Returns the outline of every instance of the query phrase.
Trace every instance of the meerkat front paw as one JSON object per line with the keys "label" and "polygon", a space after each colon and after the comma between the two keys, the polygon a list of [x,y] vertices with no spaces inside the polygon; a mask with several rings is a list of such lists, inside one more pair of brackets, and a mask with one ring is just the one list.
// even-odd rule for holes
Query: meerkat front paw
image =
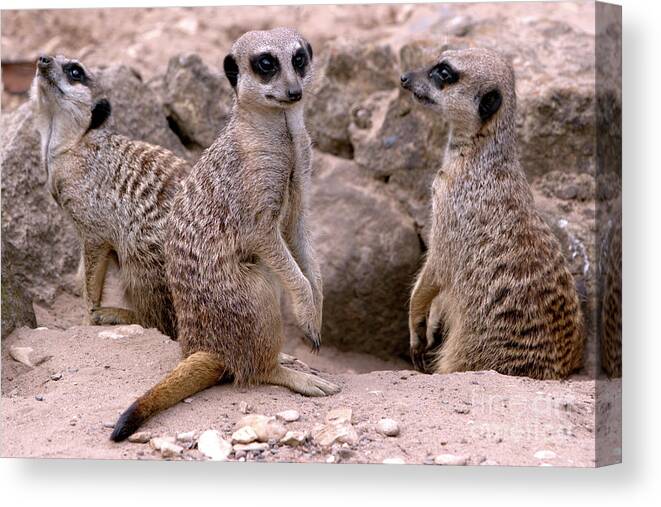
{"label": "meerkat front paw", "polygon": [[426,371],[425,364],[425,356],[428,348],[426,322],[426,318],[417,323],[410,322],[410,353],[413,364],[416,369],[422,372]]}

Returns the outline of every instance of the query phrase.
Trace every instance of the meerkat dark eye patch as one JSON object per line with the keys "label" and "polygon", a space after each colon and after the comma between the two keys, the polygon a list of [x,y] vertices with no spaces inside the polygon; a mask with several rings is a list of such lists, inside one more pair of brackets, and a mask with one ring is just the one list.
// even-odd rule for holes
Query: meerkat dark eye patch
{"label": "meerkat dark eye patch", "polygon": [[232,54],[228,54],[224,59],[223,64],[224,71],[227,78],[233,88],[237,88],[236,87],[238,81],[239,69],[235,59]]}
{"label": "meerkat dark eye patch", "polygon": [[73,84],[77,83],[86,84],[88,79],[86,74],[83,68],[78,64],[74,62],[65,64],[62,68],[64,72],[68,79],[69,83]]}
{"label": "meerkat dark eye patch", "polygon": [[90,130],[96,129],[103,125],[110,115],[111,113],[111,106],[110,102],[106,99],[102,99],[96,102],[92,110],[92,116],[90,124],[89,129]]}
{"label": "meerkat dark eye patch", "polygon": [[263,81],[268,82],[272,77],[276,75],[279,69],[279,62],[276,56],[269,53],[261,53],[250,58],[250,64],[252,69]]}
{"label": "meerkat dark eye patch", "polygon": [[451,65],[446,62],[442,62],[431,68],[429,74],[429,78],[438,88],[442,89],[444,86],[456,83],[459,79],[459,74]]}
{"label": "meerkat dark eye patch", "polygon": [[302,78],[305,74],[306,69],[308,62],[308,57],[307,53],[305,49],[301,47],[296,51],[292,57],[292,64],[297,74],[299,74]]}
{"label": "meerkat dark eye patch", "polygon": [[306,48],[308,53],[309,61],[311,62],[313,59],[313,51],[312,47],[309,42],[306,42]]}
{"label": "meerkat dark eye patch", "polygon": [[500,91],[497,89],[493,89],[482,96],[478,107],[478,111],[481,121],[485,122],[497,112],[502,102],[502,97]]}

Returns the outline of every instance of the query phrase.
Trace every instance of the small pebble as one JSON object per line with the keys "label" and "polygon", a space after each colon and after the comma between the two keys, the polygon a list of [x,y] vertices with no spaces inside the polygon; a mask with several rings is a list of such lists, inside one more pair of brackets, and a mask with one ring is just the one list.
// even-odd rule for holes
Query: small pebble
{"label": "small pebble", "polygon": [[188,404],[192,403],[193,399],[192,397],[188,397],[190,398],[185,398],[183,401],[183,403],[187,403]]}
{"label": "small pebble", "polygon": [[288,431],[285,435],[280,441],[280,443],[290,446],[295,447],[304,443],[308,438],[310,434],[306,431]]}
{"label": "small pebble", "polygon": [[276,416],[279,419],[285,422],[292,422],[297,421],[300,417],[300,415],[298,411],[291,409],[293,410],[287,410],[277,413]]}
{"label": "small pebble", "polygon": [[207,430],[200,435],[197,445],[199,451],[201,452],[210,459],[216,461],[226,461],[233,450],[230,442],[222,438],[219,432],[215,430]]}
{"label": "small pebble", "polygon": [[552,459],[557,457],[556,453],[550,450],[540,450],[540,451],[535,452],[534,457],[541,460],[544,459]]}
{"label": "small pebble", "polygon": [[266,443],[257,442],[253,442],[248,444],[238,444],[238,443],[233,446],[234,451],[237,452],[243,451],[246,452],[262,452],[269,449],[269,445]]}
{"label": "small pebble", "polygon": [[176,441],[184,443],[189,443],[193,442],[195,434],[194,430],[189,432],[182,432],[177,434],[176,437]]}
{"label": "small pebble", "polygon": [[382,461],[383,464],[405,464],[405,460],[400,457],[394,457],[392,458],[387,458]]}
{"label": "small pebble", "polygon": [[148,443],[151,439],[152,438],[151,433],[145,431],[142,431],[134,433],[128,437],[128,441],[132,443],[142,443],[140,444]]}
{"label": "small pebble", "polygon": [[257,440],[258,436],[254,429],[250,426],[243,426],[234,432],[231,437],[232,443],[248,444]]}
{"label": "small pebble", "polygon": [[388,418],[384,418],[378,421],[376,428],[379,433],[386,436],[394,437],[400,434],[400,430],[399,425],[395,420]]}
{"label": "small pebble", "polygon": [[61,373],[57,373],[50,375],[50,379],[53,381],[58,381],[63,378],[63,374],[60,372]]}
{"label": "small pebble", "polygon": [[241,401],[239,407],[239,411],[244,414],[248,414],[250,412],[252,408],[247,402],[243,401]]}
{"label": "small pebble", "polygon": [[326,423],[347,423],[351,424],[352,418],[352,408],[340,408],[334,409],[329,412],[326,417]]}
{"label": "small pebble", "polygon": [[335,456],[333,455],[331,455],[327,457],[325,461],[327,462],[325,463],[334,463],[335,461]]}
{"label": "small pebble", "polygon": [[44,401],[44,396],[40,395],[36,395],[35,398],[38,401]]}
{"label": "small pebble", "polygon": [[115,427],[115,423],[114,422],[106,421],[107,422],[103,422],[103,427],[106,428],[113,428]]}
{"label": "small pebble", "polygon": [[467,461],[466,457],[449,454],[442,454],[434,457],[434,463],[438,465],[448,465],[461,466],[466,465]]}

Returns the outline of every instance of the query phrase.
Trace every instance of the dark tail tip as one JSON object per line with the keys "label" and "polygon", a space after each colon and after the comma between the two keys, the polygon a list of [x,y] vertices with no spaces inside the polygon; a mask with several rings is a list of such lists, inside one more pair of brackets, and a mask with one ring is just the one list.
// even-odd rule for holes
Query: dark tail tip
{"label": "dark tail tip", "polygon": [[136,431],[144,421],[144,419],[139,413],[137,400],[120,416],[110,437],[111,440],[117,442],[123,441]]}

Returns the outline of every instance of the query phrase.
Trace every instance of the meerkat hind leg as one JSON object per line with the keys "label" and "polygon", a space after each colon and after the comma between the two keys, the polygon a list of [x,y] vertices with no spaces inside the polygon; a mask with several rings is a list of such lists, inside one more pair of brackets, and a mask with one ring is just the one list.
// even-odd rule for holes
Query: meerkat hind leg
{"label": "meerkat hind leg", "polygon": [[340,387],[322,378],[312,374],[298,371],[282,366],[278,364],[272,371],[263,378],[263,382],[267,384],[278,385],[286,387],[295,392],[308,396],[325,396],[335,394],[340,391]]}
{"label": "meerkat hind leg", "polygon": [[96,308],[91,311],[91,322],[95,325],[119,325],[136,324],[138,321],[136,314],[131,310],[113,307],[99,307],[101,308]]}

